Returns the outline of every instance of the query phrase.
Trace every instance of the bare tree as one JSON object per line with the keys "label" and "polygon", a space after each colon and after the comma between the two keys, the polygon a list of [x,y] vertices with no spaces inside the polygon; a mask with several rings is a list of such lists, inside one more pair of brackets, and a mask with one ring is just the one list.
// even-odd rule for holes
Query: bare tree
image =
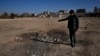
{"label": "bare tree", "polygon": [[9,16],[7,12],[6,12],[2,14],[0,18],[9,18]]}

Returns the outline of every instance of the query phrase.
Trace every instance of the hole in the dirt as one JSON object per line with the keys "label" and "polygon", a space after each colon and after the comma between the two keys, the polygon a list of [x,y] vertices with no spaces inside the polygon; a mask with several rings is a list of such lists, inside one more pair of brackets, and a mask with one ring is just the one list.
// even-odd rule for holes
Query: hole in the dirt
{"label": "hole in the dirt", "polygon": [[42,35],[38,32],[25,33],[21,34],[16,37],[16,40],[34,40],[46,42],[52,42],[59,43],[57,42],[61,43],[66,42],[68,40],[68,36],[66,32],[65,31],[57,30],[52,30],[46,33],[47,34],[42,34]]}

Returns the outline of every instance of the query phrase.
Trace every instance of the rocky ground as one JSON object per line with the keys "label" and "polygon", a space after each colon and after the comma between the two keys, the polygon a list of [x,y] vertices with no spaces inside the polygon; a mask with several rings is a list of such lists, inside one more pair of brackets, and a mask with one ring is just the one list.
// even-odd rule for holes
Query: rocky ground
{"label": "rocky ground", "polygon": [[80,23],[80,27],[78,31],[77,32],[77,43],[75,47],[73,48],[69,45],[70,41],[69,40],[68,29],[66,28],[67,26],[67,21],[62,22],[58,22],[56,18],[51,19],[43,18],[36,18],[32,19],[34,18],[24,19],[0,19],[0,56],[100,56],[100,25],[99,27],[100,23],[99,21],[100,19],[99,17],[83,17],[79,18]]}

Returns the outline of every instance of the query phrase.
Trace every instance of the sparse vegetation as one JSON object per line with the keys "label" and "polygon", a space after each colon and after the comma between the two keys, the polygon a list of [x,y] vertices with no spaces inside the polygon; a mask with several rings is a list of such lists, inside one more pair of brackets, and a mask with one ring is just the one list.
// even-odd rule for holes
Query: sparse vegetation
{"label": "sparse vegetation", "polygon": [[4,13],[0,16],[0,18],[4,18],[5,19],[10,18],[8,13],[6,12]]}

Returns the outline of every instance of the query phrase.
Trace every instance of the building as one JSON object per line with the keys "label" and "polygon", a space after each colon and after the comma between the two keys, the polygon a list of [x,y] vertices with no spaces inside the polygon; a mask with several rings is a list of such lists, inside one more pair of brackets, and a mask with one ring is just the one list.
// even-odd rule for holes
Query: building
{"label": "building", "polygon": [[38,14],[38,17],[44,17],[42,18],[48,17],[46,18],[58,17],[66,17],[67,13],[68,14],[66,10],[60,10],[57,12],[53,12],[45,11],[42,13]]}
{"label": "building", "polygon": [[77,9],[76,12],[77,16],[85,16],[86,12],[86,10],[84,9]]}
{"label": "building", "polygon": [[94,13],[100,13],[100,8],[96,7],[94,7]]}
{"label": "building", "polygon": [[59,14],[66,14],[67,12],[67,10],[59,10]]}

